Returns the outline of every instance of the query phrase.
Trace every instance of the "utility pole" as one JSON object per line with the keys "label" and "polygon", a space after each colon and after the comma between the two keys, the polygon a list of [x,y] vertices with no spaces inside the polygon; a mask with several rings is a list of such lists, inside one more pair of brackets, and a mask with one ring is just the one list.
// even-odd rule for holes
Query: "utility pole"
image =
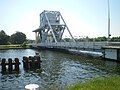
{"label": "utility pole", "polygon": [[108,42],[110,39],[110,35],[111,37],[110,30],[110,9],[109,0],[108,1]]}

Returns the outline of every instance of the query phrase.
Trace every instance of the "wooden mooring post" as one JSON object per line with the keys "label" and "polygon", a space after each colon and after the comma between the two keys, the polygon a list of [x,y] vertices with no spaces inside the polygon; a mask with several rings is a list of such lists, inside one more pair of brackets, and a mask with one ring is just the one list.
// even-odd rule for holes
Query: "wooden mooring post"
{"label": "wooden mooring post", "polygon": [[32,57],[34,56],[31,56],[27,57],[23,57],[23,62],[22,60],[24,69],[28,70],[29,69],[40,69],[41,67],[41,62],[43,61],[40,60],[40,56],[36,56]]}
{"label": "wooden mooring post", "polygon": [[2,71],[6,71],[6,62],[5,64],[6,60],[7,59],[2,59],[1,65],[2,67]]}
{"label": "wooden mooring post", "polygon": [[15,58],[15,70],[18,71],[19,71],[19,59],[17,58]]}
{"label": "wooden mooring post", "polygon": [[12,59],[10,57],[8,60],[8,70],[11,72],[13,69]]}
{"label": "wooden mooring post", "polygon": [[[19,71],[19,67],[20,63],[18,58],[15,58],[15,60],[13,60],[10,58],[7,60],[3,58],[1,62],[0,63],[2,67],[2,72],[6,72],[8,70],[8,72],[11,72],[15,70],[15,71]],[[8,69],[7,68],[8,65]],[[14,65],[14,69],[13,67]]]}
{"label": "wooden mooring post", "polygon": [[23,66],[25,69],[29,69],[28,59],[29,61],[28,57],[25,57],[24,55],[23,59],[22,63],[23,61]]}

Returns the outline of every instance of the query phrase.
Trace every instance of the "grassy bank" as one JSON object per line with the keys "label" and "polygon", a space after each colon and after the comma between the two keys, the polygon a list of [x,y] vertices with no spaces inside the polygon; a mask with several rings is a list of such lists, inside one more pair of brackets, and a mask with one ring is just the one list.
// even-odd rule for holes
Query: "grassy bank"
{"label": "grassy bank", "polygon": [[26,45],[26,47],[21,47],[23,46],[19,44],[17,45],[0,45],[0,50],[9,49],[21,49],[30,48],[29,45]]}
{"label": "grassy bank", "polygon": [[120,90],[120,76],[115,76],[117,77],[102,78],[97,78],[87,81],[89,82],[84,83],[76,84],[72,86],[67,87],[67,89],[65,90]]}

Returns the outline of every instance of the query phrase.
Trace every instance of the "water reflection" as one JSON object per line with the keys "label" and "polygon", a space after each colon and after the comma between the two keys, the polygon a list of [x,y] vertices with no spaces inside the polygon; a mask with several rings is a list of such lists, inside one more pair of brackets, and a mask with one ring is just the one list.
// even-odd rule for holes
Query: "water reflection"
{"label": "water reflection", "polygon": [[[87,57],[80,55],[76,55],[67,53],[43,50],[44,51],[39,51],[41,54],[42,64],[42,68],[39,70],[31,70],[25,71],[22,64],[20,66],[20,72],[18,73],[11,73],[13,74],[5,73],[7,74],[0,73],[0,90],[23,90],[25,86],[26,85],[32,83],[37,84],[40,86],[41,90],[64,90],[67,85],[69,85],[73,84],[77,82],[84,82],[92,78],[97,77],[104,77],[118,75],[120,74],[120,63],[113,62],[104,60],[100,60],[96,58]],[[6,59],[11,57],[14,58],[19,58],[21,63],[22,63],[22,58],[24,56],[34,56],[35,54],[35,50],[27,49],[23,49],[21,50],[1,50],[0,53],[1,58],[6,58]],[[1,71],[1,67],[0,65],[0,69]]]}

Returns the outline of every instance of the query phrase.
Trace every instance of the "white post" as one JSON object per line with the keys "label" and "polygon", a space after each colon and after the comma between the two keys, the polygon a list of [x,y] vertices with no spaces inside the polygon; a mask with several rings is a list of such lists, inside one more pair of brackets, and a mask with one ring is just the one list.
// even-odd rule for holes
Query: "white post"
{"label": "white post", "polygon": [[39,85],[35,84],[28,84],[30,85],[26,85],[25,88],[27,90],[39,90]]}

